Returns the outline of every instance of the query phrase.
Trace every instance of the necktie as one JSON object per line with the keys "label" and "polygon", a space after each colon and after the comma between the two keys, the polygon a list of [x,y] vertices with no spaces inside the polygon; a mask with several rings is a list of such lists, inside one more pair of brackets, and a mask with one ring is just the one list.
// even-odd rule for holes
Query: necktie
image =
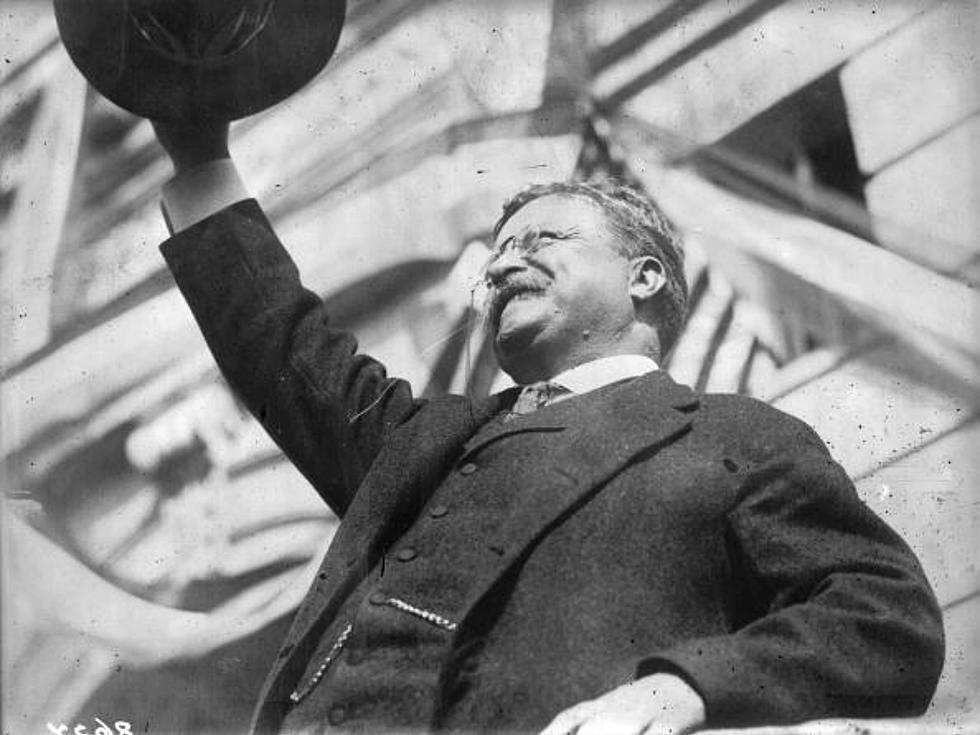
{"label": "necktie", "polygon": [[511,410],[512,414],[528,414],[562,398],[571,395],[571,391],[557,383],[541,381],[527,385],[523,388]]}

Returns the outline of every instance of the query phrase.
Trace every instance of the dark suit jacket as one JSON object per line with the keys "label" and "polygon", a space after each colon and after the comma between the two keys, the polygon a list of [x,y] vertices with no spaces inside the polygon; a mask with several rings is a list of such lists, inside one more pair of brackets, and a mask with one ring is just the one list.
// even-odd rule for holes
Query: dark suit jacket
{"label": "dark suit jacket", "polygon": [[[919,713],[931,698],[943,661],[941,614],[916,559],[903,542],[858,499],[849,480],[808,426],[760,402],[738,396],[696,395],[659,372],[604,388],[602,411],[576,411],[587,397],[573,399],[568,410],[544,412],[527,426],[563,431],[565,448],[534,476],[529,501],[507,519],[459,617],[454,668],[446,671],[439,725],[451,728],[539,729],[559,710],[644,674],[667,670],[683,676],[703,696],[710,725],[795,721],[831,715],[877,716]],[[165,243],[162,250],[222,369],[241,397],[343,522],[267,680],[256,718],[259,728],[276,725],[269,704],[285,697],[281,674],[296,646],[317,621],[332,616],[356,584],[413,520],[425,501],[462,454],[479,450],[467,441],[514,396],[512,391],[475,405],[460,395],[418,401],[405,382],[388,378],[382,365],[358,353],[352,336],[332,330],[320,299],[300,286],[296,270],[254,201],[232,206]],[[454,686],[463,671],[468,685]]]}

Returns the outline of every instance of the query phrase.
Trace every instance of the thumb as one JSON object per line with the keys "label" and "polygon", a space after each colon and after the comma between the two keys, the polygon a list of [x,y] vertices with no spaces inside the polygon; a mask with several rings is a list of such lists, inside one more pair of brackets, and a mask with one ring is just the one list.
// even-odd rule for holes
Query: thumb
{"label": "thumb", "polygon": [[578,704],[561,712],[549,723],[545,729],[541,731],[540,735],[566,735],[573,732],[587,720],[591,715],[594,709],[594,705],[593,701],[587,701]]}

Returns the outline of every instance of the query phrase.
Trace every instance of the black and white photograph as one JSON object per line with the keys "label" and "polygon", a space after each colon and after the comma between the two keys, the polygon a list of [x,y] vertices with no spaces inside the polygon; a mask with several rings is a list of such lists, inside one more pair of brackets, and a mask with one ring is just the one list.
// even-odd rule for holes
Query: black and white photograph
{"label": "black and white photograph", "polygon": [[0,0],[0,727],[3,735],[687,735],[980,735],[980,4],[967,0]]}

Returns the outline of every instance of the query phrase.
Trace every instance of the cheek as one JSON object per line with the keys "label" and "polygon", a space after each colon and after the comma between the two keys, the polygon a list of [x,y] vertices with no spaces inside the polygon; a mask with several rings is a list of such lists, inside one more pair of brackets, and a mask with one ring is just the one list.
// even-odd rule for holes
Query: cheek
{"label": "cheek", "polygon": [[624,299],[615,297],[610,291],[610,287],[602,287],[594,285],[584,285],[576,289],[565,291],[553,299],[551,305],[554,310],[553,318],[560,331],[576,334],[587,332],[595,335],[617,331],[633,317],[632,304]]}
{"label": "cheek", "polygon": [[604,271],[596,268],[595,264],[586,263],[581,267],[593,269],[588,278],[576,277],[569,278],[555,291],[555,304],[563,310],[577,311],[583,318],[592,320],[613,314],[618,316],[624,313],[632,313],[632,301],[629,295],[627,277],[617,271]]}

